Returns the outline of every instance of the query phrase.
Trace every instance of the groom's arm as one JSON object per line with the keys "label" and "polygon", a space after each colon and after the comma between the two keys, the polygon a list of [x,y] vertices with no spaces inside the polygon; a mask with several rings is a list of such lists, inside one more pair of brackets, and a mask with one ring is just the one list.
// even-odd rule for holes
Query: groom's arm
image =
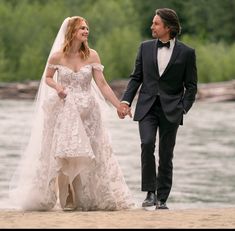
{"label": "groom's arm", "polygon": [[130,106],[131,106],[133,100],[136,94],[138,89],[142,83],[143,79],[142,60],[142,43],[139,48],[135,62],[135,64],[134,69],[129,78],[130,78],[130,80],[124,93],[121,101],[124,103],[125,103]]}
{"label": "groom's arm", "polygon": [[121,106],[119,107],[117,111],[119,118],[123,119],[128,113],[131,118],[132,116],[130,109],[133,100],[140,85],[141,85],[143,77],[142,76],[142,45],[140,45],[135,62],[135,66],[133,71],[131,75],[130,76],[130,80],[123,95],[121,102]]}
{"label": "groom's arm", "polygon": [[195,100],[197,91],[197,74],[196,59],[195,50],[191,50],[191,51],[187,60],[187,62],[184,80],[185,94],[184,92],[183,102],[185,113],[189,111],[193,104]]}

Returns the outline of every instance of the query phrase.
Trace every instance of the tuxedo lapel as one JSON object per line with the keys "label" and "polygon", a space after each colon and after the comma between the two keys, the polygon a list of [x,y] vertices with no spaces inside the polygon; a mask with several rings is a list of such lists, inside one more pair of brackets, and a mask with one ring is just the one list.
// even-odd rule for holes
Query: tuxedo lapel
{"label": "tuxedo lapel", "polygon": [[180,51],[180,44],[176,41],[178,40],[176,40],[174,48],[169,62],[162,75],[163,77],[164,75],[171,66],[175,61]]}
{"label": "tuxedo lapel", "polygon": [[160,78],[159,71],[158,63],[157,59],[157,55],[158,51],[157,42],[158,41],[157,38],[153,44],[154,46],[152,50],[153,50],[153,59],[154,65],[156,69],[157,77]]}

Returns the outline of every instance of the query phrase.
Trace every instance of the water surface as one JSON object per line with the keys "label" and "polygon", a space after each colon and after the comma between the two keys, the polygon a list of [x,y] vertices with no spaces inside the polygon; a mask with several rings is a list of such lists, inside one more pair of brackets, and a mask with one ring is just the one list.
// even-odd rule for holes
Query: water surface
{"label": "water surface", "polygon": [[[235,206],[235,102],[212,103],[202,102],[196,102],[190,112],[185,116],[184,125],[179,128],[174,155],[174,173],[172,190],[167,204],[172,208],[221,207],[226,207]],[[0,100],[0,198],[2,202],[7,197],[8,182],[13,172],[16,167],[22,151],[28,140],[30,129],[30,124],[32,113],[32,101]],[[140,159],[140,144],[138,128],[138,123],[127,117],[123,121],[118,118],[114,109],[107,113],[107,123],[111,135],[113,148],[123,171],[126,181],[138,203],[141,203],[145,197],[145,193],[140,191],[140,178],[141,174]],[[156,161],[158,161],[156,149]]]}

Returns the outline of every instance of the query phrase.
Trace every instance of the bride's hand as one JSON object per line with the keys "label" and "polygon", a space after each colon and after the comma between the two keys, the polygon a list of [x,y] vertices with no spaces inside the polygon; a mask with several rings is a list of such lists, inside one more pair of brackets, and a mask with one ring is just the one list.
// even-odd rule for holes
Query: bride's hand
{"label": "bride's hand", "polygon": [[56,86],[56,90],[59,97],[63,99],[66,98],[67,95],[64,89],[61,85],[57,84]]}
{"label": "bride's hand", "polygon": [[124,119],[126,115],[129,115],[130,118],[132,118],[131,108],[126,104],[124,103],[120,103],[119,107],[117,108],[117,112],[120,119]]}

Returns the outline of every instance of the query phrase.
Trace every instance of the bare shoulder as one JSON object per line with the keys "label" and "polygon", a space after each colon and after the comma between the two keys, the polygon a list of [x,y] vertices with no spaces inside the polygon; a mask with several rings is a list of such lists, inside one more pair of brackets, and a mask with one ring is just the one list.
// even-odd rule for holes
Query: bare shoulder
{"label": "bare shoulder", "polygon": [[50,64],[59,64],[62,58],[63,54],[62,52],[56,52],[52,54],[48,61]]}
{"label": "bare shoulder", "polygon": [[100,58],[98,52],[93,49],[90,49],[90,55],[89,60],[90,58],[90,63],[101,63]]}

